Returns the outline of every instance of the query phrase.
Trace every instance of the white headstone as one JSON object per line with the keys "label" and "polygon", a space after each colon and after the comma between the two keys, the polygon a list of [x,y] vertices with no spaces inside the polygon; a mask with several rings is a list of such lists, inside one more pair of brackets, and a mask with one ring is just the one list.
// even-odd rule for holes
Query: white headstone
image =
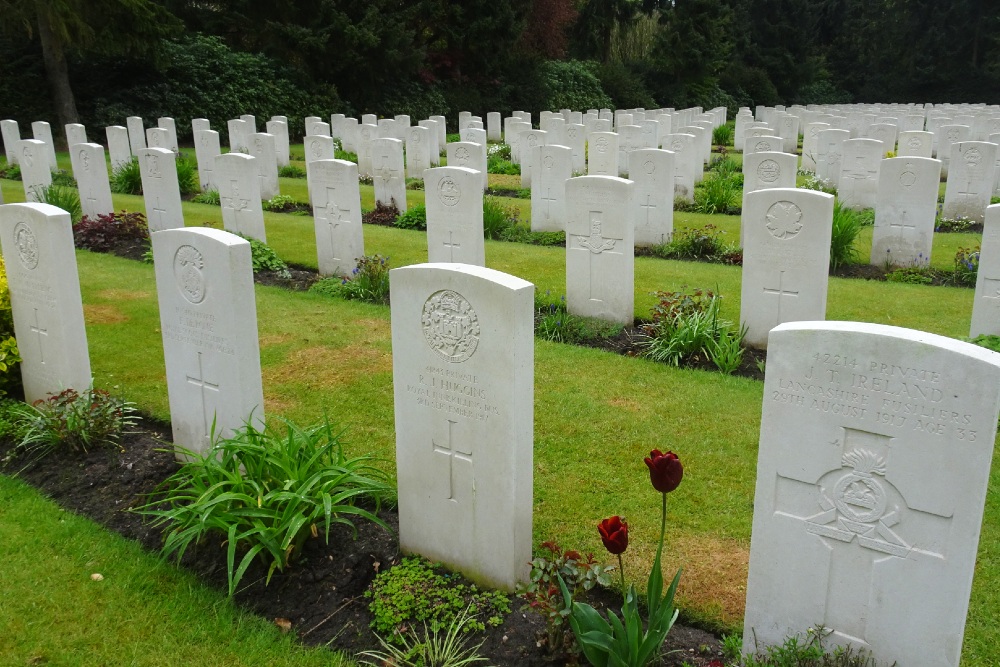
{"label": "white headstone", "polygon": [[488,174],[486,170],[487,159],[485,146],[479,144],[467,142],[452,142],[447,145],[446,157],[448,166],[466,167],[480,172],[481,188],[485,190],[488,183]]}
{"label": "white headstone", "polygon": [[817,162],[816,173],[817,177],[826,182],[835,185],[839,183],[842,166],[843,143],[851,137],[848,130],[835,129],[821,130],[817,136]]}
{"label": "white headstone", "polygon": [[586,172],[586,137],[587,139],[586,127],[582,124],[568,124],[565,129],[565,145],[571,149],[572,153],[572,169],[575,174],[582,175]]}
{"label": "white headstone", "polygon": [[4,143],[5,155],[8,164],[13,165],[18,163],[18,156],[19,152],[18,147],[21,140],[17,121],[9,119],[0,120],[0,134]]}
{"label": "white headstone", "polygon": [[510,591],[528,577],[532,543],[534,347],[533,330],[534,286],[524,280],[486,268],[459,264],[422,264],[390,271],[394,392],[400,548],[454,568],[478,583]]}
{"label": "white headstone", "polygon": [[673,211],[675,163],[675,154],[670,151],[658,149],[640,149],[630,154],[630,178],[634,184],[633,200],[635,208],[634,217],[635,225],[634,240],[636,245],[656,245],[669,242],[673,234]]}
{"label": "white headstone", "polygon": [[373,174],[372,158],[374,146],[373,142],[379,138],[378,126],[369,124],[361,124],[358,129],[358,140],[357,151],[359,170],[359,174],[365,176],[369,176]]}
{"label": "white headstone", "polygon": [[884,156],[890,152],[895,152],[896,148],[897,134],[898,130],[896,125],[885,123],[874,123],[867,130],[867,136],[872,139],[878,140],[883,142]]}
{"label": "white headstone", "polygon": [[50,169],[45,142],[35,139],[28,139],[19,141],[18,162],[21,172],[22,185],[26,201],[31,202],[39,202],[42,198],[42,190],[46,189],[52,185],[52,173]]}
{"label": "white headstone", "polygon": [[870,263],[877,266],[925,267],[930,262],[941,167],[940,161],[929,158],[906,157],[882,160],[875,214],[875,225],[873,230]]}
{"label": "white headstone", "polygon": [[[430,168],[432,143],[431,139],[433,131],[426,127],[420,126],[413,126],[406,129],[406,150],[405,154],[406,162],[406,174],[408,178],[423,178],[423,172]],[[433,134],[434,138],[433,145],[436,145],[436,134]]]}
{"label": "white headstone", "polygon": [[260,195],[262,199],[268,200],[280,194],[275,136],[265,133],[255,133],[248,136],[248,142],[251,156],[255,158],[260,184]]}
{"label": "white headstone", "polygon": [[290,164],[290,143],[287,122],[273,119],[265,123],[265,132],[274,136],[276,157],[276,161],[279,169]]}
{"label": "white headstone", "polygon": [[139,150],[138,156],[148,226],[150,231],[184,227],[184,222],[174,153],[166,149],[156,148],[144,148]]}
{"label": "white headstone", "polygon": [[617,177],[619,170],[619,134],[611,132],[592,132],[588,138],[588,157],[587,174],[594,176],[606,176]]}
{"label": "white headstone", "polygon": [[108,126],[106,129],[110,165],[112,173],[116,170],[129,163],[132,157],[130,141],[127,128],[120,126]]}
{"label": "white headstone", "polygon": [[82,214],[93,219],[100,215],[106,215],[114,212],[104,149],[100,144],[92,143],[74,144],[71,150],[74,156],[75,176],[78,186]]}
{"label": "white headstone", "polygon": [[429,120],[422,120],[417,125],[428,130],[427,138],[429,162],[430,166],[436,166],[440,165],[440,154],[442,149],[438,138],[437,123]]}
{"label": "white headstone", "polygon": [[129,136],[132,155],[137,156],[139,155],[138,151],[147,147],[146,144],[146,135],[141,117],[133,116],[126,119],[126,124]]}
{"label": "white headstone", "polygon": [[993,190],[997,158],[998,145],[990,142],[959,142],[951,146],[950,170],[948,174],[942,217],[949,218],[967,217],[974,222],[983,222],[985,211],[990,202]]}
{"label": "white headstone", "polygon": [[779,326],[769,338],[744,628],[744,649],[785,643],[786,637],[820,625],[831,632],[824,644],[867,649],[879,664],[958,666],[983,514],[1000,402],[1000,355],[976,346],[928,333],[875,324],[848,322],[801,322]]}
{"label": "white headstone", "polygon": [[173,444],[194,452],[205,452],[213,435],[223,439],[249,422],[260,429],[265,422],[250,242],[224,231],[201,227],[154,232],[151,236],[164,352]]}
{"label": "white headstone", "polygon": [[522,133],[532,129],[530,123],[522,121],[517,120],[510,122],[506,134],[506,141],[511,147],[511,163],[516,164],[521,164],[521,145]]}
{"label": "white headstone", "polygon": [[570,179],[566,186],[567,218],[567,250],[566,254],[567,308],[571,314],[593,317],[629,325],[634,322],[634,185],[631,181],[612,176],[584,176]]}
{"label": "white headstone", "polygon": [[818,143],[818,133],[831,127],[828,123],[816,122],[806,124],[803,134],[802,159],[802,169],[808,171],[815,173]]}
{"label": "white headstone", "polygon": [[259,174],[255,158],[249,155],[240,153],[227,153],[215,157],[215,176],[221,202],[223,225],[226,231],[254,238],[266,243],[266,236],[261,199]]}
{"label": "white headstone", "polygon": [[67,147],[70,148],[76,144],[87,143],[86,129],[84,125],[76,123],[65,124],[65,131],[67,142]]}
{"label": "white headstone", "polygon": [[854,209],[874,208],[878,189],[880,167],[885,151],[882,141],[860,138],[845,141],[842,146],[843,161],[838,188],[838,197],[844,206]]}
{"label": "white headstone", "polygon": [[695,135],[683,133],[675,133],[661,137],[661,147],[669,150],[675,154],[675,176],[673,196],[689,202],[693,202],[695,175],[702,171],[702,164],[698,153]]}
{"label": "white headstone", "polygon": [[521,188],[531,188],[532,163],[531,161],[535,155],[534,148],[548,143],[547,134],[544,130],[529,129],[522,132],[519,139],[521,174]]}
{"label": "white headstone", "polygon": [[50,170],[54,171],[58,170],[58,166],[56,158],[55,147],[51,127],[48,122],[40,121],[32,122],[33,139],[44,142],[45,146],[44,154],[47,158]]}
{"label": "white headstone", "polygon": [[198,131],[211,130],[211,125],[209,120],[204,118],[195,118],[191,120],[192,131],[192,135]]}
{"label": "white headstone", "polygon": [[150,148],[160,148],[173,151],[170,147],[170,135],[167,129],[159,127],[146,128],[146,145]]}
{"label": "white headstone", "polygon": [[176,153],[179,152],[179,148],[176,129],[176,124],[173,118],[169,117],[158,118],[158,126],[166,130],[168,134],[168,145],[165,147]]}
{"label": "white headstone", "polygon": [[425,170],[425,201],[427,220],[428,259],[432,262],[457,262],[485,267],[485,253],[483,223],[483,195],[480,172],[462,166],[448,166]]}
{"label": "white headstone", "polygon": [[573,176],[572,149],[558,145],[547,146],[533,148],[536,153],[532,158],[535,172],[532,176],[531,201],[531,231],[566,231],[566,197],[565,183]]}
{"label": "white headstone", "polygon": [[332,159],[315,161],[310,168],[313,192],[312,196],[319,272],[323,275],[349,275],[364,254],[361,205],[357,165],[348,161]]}
{"label": "white headstone", "polygon": [[196,130],[193,137],[195,145],[196,160],[198,165],[200,186],[202,191],[217,190],[214,177],[215,157],[221,154],[219,133],[212,130]]}
{"label": "white headstone", "polygon": [[251,133],[250,129],[245,121],[241,119],[233,119],[226,122],[227,124],[229,135],[230,151],[236,153],[247,153],[249,149],[248,140],[249,134]]}
{"label": "white headstone", "polygon": [[386,205],[394,204],[399,211],[404,213],[407,209],[406,192],[403,152],[403,143],[396,139],[380,138],[372,142],[372,158],[374,189],[376,201]]}
{"label": "white headstone", "polygon": [[257,133],[257,125],[255,116],[250,114],[243,114],[239,117],[245,124],[245,130],[248,136]]}
{"label": "white headstone", "polygon": [[487,132],[489,141],[498,142],[502,140],[501,131],[501,114],[497,112],[487,112]]}
{"label": "white headstone", "polygon": [[26,402],[31,403],[70,388],[84,392],[91,384],[91,371],[70,215],[58,207],[37,203],[14,203],[0,206],[0,237],[10,297],[15,333],[21,358],[21,372]]}
{"label": "white headstone", "polygon": [[897,157],[915,157],[930,158],[932,155],[933,141],[933,133],[921,131],[904,131],[899,133]]}
{"label": "white headstone", "polygon": [[975,296],[972,312],[970,337],[981,335],[1000,335],[1000,203],[988,207],[985,215],[978,269]]}
{"label": "white headstone", "polygon": [[754,191],[745,197],[742,216],[743,236],[743,266],[741,296],[741,325],[748,329],[744,341],[748,347],[766,348],[768,332],[775,326],[784,322],[825,319],[834,196],[813,190],[777,188]]}

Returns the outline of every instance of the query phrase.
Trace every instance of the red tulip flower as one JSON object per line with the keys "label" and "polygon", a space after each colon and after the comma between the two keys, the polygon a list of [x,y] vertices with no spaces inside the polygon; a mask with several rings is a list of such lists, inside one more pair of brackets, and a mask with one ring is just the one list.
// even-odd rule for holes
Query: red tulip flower
{"label": "red tulip flower", "polygon": [[598,526],[602,541],[606,549],[612,554],[619,555],[625,551],[628,545],[628,524],[618,516],[613,516],[602,521]]}
{"label": "red tulip flower", "polygon": [[681,481],[683,474],[683,467],[677,456],[671,451],[664,453],[654,449],[644,460],[649,469],[651,483],[656,490],[664,494],[671,492],[677,488]]}

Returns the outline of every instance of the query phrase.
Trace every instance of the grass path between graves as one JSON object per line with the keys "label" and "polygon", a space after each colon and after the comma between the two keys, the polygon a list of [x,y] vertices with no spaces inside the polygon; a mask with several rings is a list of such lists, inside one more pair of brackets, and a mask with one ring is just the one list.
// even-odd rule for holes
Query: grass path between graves
{"label": "grass path between graves", "polygon": [[[109,533],[85,518],[63,510],[17,480],[0,475],[0,560],[0,662],[7,666],[48,665],[62,667],[120,666],[139,667],[182,667],[192,665],[224,665],[228,667],[337,667],[355,664],[324,649],[304,649],[270,622],[236,608],[226,597],[200,583],[197,578],[148,554],[136,543]],[[98,582],[90,577],[96,572],[104,577]]]}
{"label": "grass path between graves", "polygon": [[[685,567],[678,600],[692,616],[736,628],[742,617],[762,391],[761,383],[698,371],[681,370],[594,350],[541,342],[536,343],[535,436],[535,543],[555,538],[562,546],[604,553],[594,527],[601,518],[618,513],[630,521],[632,538],[625,565],[630,580],[642,582],[654,556],[659,497],[650,489],[642,458],[653,448],[676,450],[686,465],[685,483],[670,498],[665,570]],[[375,453],[393,473],[394,443],[389,310],[381,307],[258,286],[257,305],[266,412],[309,422],[326,415],[347,426],[350,453]],[[78,258],[95,383],[115,390],[157,417],[168,418],[161,343],[152,266],[79,250]],[[973,290],[834,279],[829,284],[828,319],[847,319],[905,326],[959,338],[968,335]],[[994,466],[963,654],[965,665],[1000,664],[1000,503],[1000,467]],[[724,316],[736,320],[739,315],[740,268],[639,257],[636,261],[636,314],[644,317],[655,300],[649,293],[689,286],[715,289],[724,296]],[[521,276],[556,298],[565,292],[564,250],[487,241],[487,266]],[[316,267],[312,218],[266,213],[268,241],[286,261]],[[389,255],[394,267],[427,260],[424,233],[365,226],[366,253]],[[716,224],[731,238],[738,238],[738,217],[676,213],[676,227]],[[978,243],[978,235],[935,235],[934,266],[951,266],[950,248]],[[221,224],[219,207],[184,203],[187,224]],[[304,180],[282,179],[282,191],[304,201]],[[19,182],[1,181],[6,202],[23,200]],[[115,195],[115,207],[143,211],[142,198]],[[371,186],[362,186],[363,207],[371,208]],[[423,192],[408,191],[408,201],[422,202]],[[0,529],[13,522],[0,509]],[[861,244],[870,243],[871,230],[865,230]],[[25,578],[45,578],[43,571]]]}

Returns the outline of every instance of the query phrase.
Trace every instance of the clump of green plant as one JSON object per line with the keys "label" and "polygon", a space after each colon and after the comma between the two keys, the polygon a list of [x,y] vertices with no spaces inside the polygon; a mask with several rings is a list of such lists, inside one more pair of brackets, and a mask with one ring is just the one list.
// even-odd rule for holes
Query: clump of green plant
{"label": "clump of green plant", "polygon": [[523,199],[530,199],[531,195],[531,191],[530,188],[512,188],[500,186],[491,186],[486,190],[485,194],[490,196],[505,197]]}
{"label": "clump of green plant", "polygon": [[405,189],[410,190],[420,191],[424,190],[424,182],[423,178],[407,178],[405,182]]}
{"label": "clump of green plant", "polygon": [[3,164],[0,168],[0,178],[11,180],[20,181],[22,180],[20,165],[18,164]]}
{"label": "clump of green plant", "polygon": [[110,181],[110,190],[115,193],[137,195],[142,194],[142,186],[141,173],[139,163],[137,157],[132,157],[129,161],[120,164],[112,170]]}
{"label": "clump of green plant", "polygon": [[593,554],[584,555],[574,550],[562,550],[556,542],[548,541],[541,544],[541,552],[531,562],[531,570],[528,583],[517,585],[516,594],[527,602],[525,608],[541,615],[546,621],[547,650],[551,657],[567,664],[573,664],[573,657],[580,653],[568,623],[571,608],[562,597],[559,586],[560,577],[565,584],[571,600],[578,600],[598,584],[607,587],[612,584],[611,576],[614,566],[605,566],[597,562]]}
{"label": "clump of green plant", "polygon": [[351,152],[345,151],[341,148],[338,142],[335,147],[334,155],[335,159],[343,160],[358,163],[358,157],[355,152]]}
{"label": "clump of green plant", "polygon": [[20,447],[37,459],[55,451],[66,451],[74,453],[85,453],[94,446],[117,447],[125,430],[136,424],[134,404],[113,396],[107,390],[90,388],[83,391],[68,389],[23,407],[17,417]]}
{"label": "clump of green plant", "polygon": [[394,223],[396,227],[403,229],[407,229],[425,231],[427,227],[426,212],[426,207],[423,205],[417,205],[409,208],[395,219]]}
{"label": "clump of green plant", "polygon": [[935,232],[950,233],[965,233],[974,230],[978,225],[967,216],[959,216],[956,218],[947,218],[938,216],[935,221]]}
{"label": "clump of green plant", "polygon": [[861,230],[862,226],[861,218],[858,212],[843,205],[839,200],[834,203],[830,255],[830,266],[831,270],[837,270],[840,266],[857,263],[860,255],[854,245]]}
{"label": "clump of green plant", "polygon": [[834,195],[838,193],[835,185],[823,179],[819,178],[816,174],[809,172],[799,172],[801,177],[799,187],[823,192]]}
{"label": "clump of green plant", "polygon": [[123,242],[136,242],[149,241],[149,232],[145,216],[141,213],[122,210],[122,212],[98,215],[95,219],[88,216],[83,217],[80,222],[73,226],[74,243],[76,247],[97,252],[109,252]]}
{"label": "clump of green plant", "polygon": [[279,168],[278,172],[278,176],[284,178],[304,179],[307,175],[304,169],[296,165],[289,164]]}
{"label": "clump of green plant", "polygon": [[643,327],[642,357],[677,366],[683,363],[693,363],[703,359],[711,362],[722,371],[728,374],[734,372],[741,365],[743,354],[742,343],[746,329],[734,330],[732,323],[720,318],[721,297],[709,290],[697,289],[689,293],[682,287],[681,291],[655,293],[659,301],[651,310],[652,322]]}
{"label": "clump of green plant", "polygon": [[975,287],[977,279],[980,257],[980,246],[973,248],[960,247],[955,255],[953,272],[947,281],[957,286]]}
{"label": "clump of green plant", "polygon": [[51,184],[54,186],[60,186],[70,188],[77,188],[77,182],[71,173],[64,170],[58,170],[53,172],[52,173]]}
{"label": "clump of green plant", "polygon": [[723,646],[725,657],[734,664],[740,664],[744,667],[877,667],[877,662],[868,652],[850,647],[835,646],[831,651],[824,646],[824,640],[832,631],[821,626],[807,629],[805,636],[798,635],[787,638],[781,646],[756,647],[755,653],[741,656],[741,643],[738,635],[725,638]]}
{"label": "clump of green plant", "polygon": [[197,164],[183,155],[178,155],[175,160],[175,164],[178,181],[179,191],[182,195],[188,195],[199,191],[200,183]]}
{"label": "clump of green plant", "polygon": [[376,635],[383,650],[379,651],[365,651],[358,655],[364,658],[370,658],[376,662],[362,659],[361,663],[375,667],[383,667],[389,665],[396,667],[463,667],[487,660],[478,654],[485,640],[470,647],[470,638],[463,635],[465,628],[471,620],[466,609],[445,628],[443,633],[439,630],[430,630],[424,623],[422,635],[412,628],[407,632],[397,636],[398,646]]}
{"label": "clump of green plant", "polygon": [[1000,352],[1000,336],[996,335],[981,334],[970,340],[971,343],[978,345],[996,352]]}
{"label": "clump of green plant", "polygon": [[536,312],[535,335],[547,341],[574,344],[578,344],[613,338],[623,331],[623,325],[604,320],[585,317],[568,313],[564,295],[556,302],[546,301],[550,294],[547,290],[543,299],[536,292],[535,307]]}
{"label": "clump of green plant", "polygon": [[742,184],[742,167],[740,163],[726,152],[722,151],[717,157],[712,158],[709,165],[709,171],[714,172],[718,178],[738,178],[741,186]]}
{"label": "clump of green plant", "polygon": [[734,250],[722,240],[721,236],[724,232],[714,224],[708,224],[701,227],[687,228],[676,232],[668,243],[652,247],[653,254],[668,259],[685,259],[722,261]]}
{"label": "clump of green plant", "polygon": [[928,285],[934,283],[934,270],[925,266],[909,266],[896,268],[886,273],[885,278],[887,282],[892,282],[908,284],[917,284]]}
{"label": "clump of green plant", "polygon": [[221,196],[217,189],[210,189],[194,195],[191,200],[194,203],[213,205],[221,205]]}
{"label": "clump of green plant", "polygon": [[496,197],[485,197],[483,201],[483,225],[485,239],[502,239],[505,232],[517,224],[518,216],[518,210],[504,204]]}
{"label": "clump of green plant", "polygon": [[496,627],[503,623],[503,614],[510,613],[510,600],[500,591],[483,591],[473,584],[465,583],[459,574],[447,572],[440,566],[419,557],[406,557],[398,564],[379,573],[363,596],[371,600],[368,608],[374,616],[370,627],[380,635],[388,635],[389,643],[400,644],[406,627],[417,622],[428,624],[433,633],[446,628],[465,610],[469,610],[469,618],[462,626],[462,632],[484,631],[487,626]]}
{"label": "clump of green plant", "polygon": [[733,124],[727,123],[713,129],[713,133],[712,144],[719,146],[732,146],[735,132]]}
{"label": "clump of green plant", "polygon": [[311,292],[353,300],[357,300],[380,304],[389,304],[389,258],[377,254],[371,256],[365,255],[357,260],[357,265],[352,271],[351,276],[341,277],[329,277],[318,281],[309,288]]}
{"label": "clump of green plant", "polygon": [[512,155],[512,150],[511,146],[505,143],[489,143],[487,149],[487,159],[494,157],[505,160],[510,160]]}
{"label": "clump of green plant", "polygon": [[[149,496],[149,503],[136,510],[166,530],[162,556],[181,559],[188,548],[214,535],[225,546],[229,595],[233,595],[248,568],[256,558],[267,566],[267,583],[275,571],[284,571],[302,552],[305,540],[323,535],[328,544],[331,526],[339,524],[354,528],[354,520],[369,520],[388,530],[387,524],[375,514],[383,503],[394,502],[393,487],[369,455],[349,458],[344,453],[341,430],[336,432],[328,420],[305,428],[283,418],[270,421],[263,429],[249,422],[225,439],[213,433],[210,446],[202,453],[182,450],[188,461]],[[358,504],[374,506],[373,512]]]}
{"label": "clump of green plant", "polygon": [[262,271],[269,271],[274,272],[280,276],[287,278],[291,275],[287,265],[277,254],[275,250],[265,243],[258,239],[241,234],[238,234],[249,242],[251,247],[251,260],[253,273],[256,274]]}
{"label": "clump of green plant", "polygon": [[742,183],[742,175],[727,177],[718,172],[714,177],[705,179],[696,185],[694,192],[693,211],[708,214],[716,214],[737,215],[741,213],[743,188]]}
{"label": "clump of green plant", "polygon": [[39,202],[49,204],[57,207],[67,212],[70,216],[73,223],[79,222],[82,217],[82,208],[78,191],[70,187],[52,184],[48,186],[35,189],[35,194]]}
{"label": "clump of green plant", "polygon": [[394,226],[395,221],[401,213],[395,203],[386,205],[376,201],[375,205],[375,209],[362,213],[362,223],[383,226]]}
{"label": "clump of green plant", "polygon": [[487,156],[487,172],[492,174],[511,175],[520,175],[521,169],[519,165],[514,164],[508,159],[494,155]]}
{"label": "clump of green plant", "polygon": [[279,194],[267,200],[262,200],[262,206],[263,210],[271,212],[282,212],[289,209],[293,209],[298,205],[290,195],[285,195]]}
{"label": "clump of green plant", "polygon": [[857,211],[857,215],[861,226],[874,226],[875,220],[875,210],[870,208]]}

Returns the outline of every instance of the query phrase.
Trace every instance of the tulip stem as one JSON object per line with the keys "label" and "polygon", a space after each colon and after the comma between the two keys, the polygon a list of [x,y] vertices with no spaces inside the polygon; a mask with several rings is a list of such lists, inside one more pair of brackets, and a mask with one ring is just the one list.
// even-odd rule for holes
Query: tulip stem
{"label": "tulip stem", "polygon": [[624,572],[622,556],[620,552],[617,556],[619,561],[619,567],[622,589],[622,593],[624,597],[626,594],[626,588]]}
{"label": "tulip stem", "polygon": [[667,493],[662,493],[661,528],[661,532],[658,550],[658,554],[662,553],[665,536],[666,509],[667,499]]}

